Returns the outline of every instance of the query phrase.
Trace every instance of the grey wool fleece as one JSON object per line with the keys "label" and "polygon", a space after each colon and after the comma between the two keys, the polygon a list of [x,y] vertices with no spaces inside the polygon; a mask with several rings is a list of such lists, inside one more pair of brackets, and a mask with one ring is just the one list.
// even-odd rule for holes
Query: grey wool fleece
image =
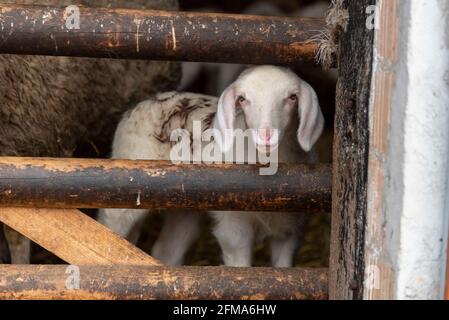
{"label": "grey wool fleece", "polygon": [[[0,55],[0,156],[71,157],[78,144],[86,140],[97,146],[110,145],[115,128],[121,115],[136,102],[144,100],[156,92],[174,90],[179,82],[180,68],[178,63],[164,62],[58,57]],[[67,6],[73,4],[96,7],[115,7],[178,10],[177,0],[91,0],[87,1],[59,0],[41,0],[9,1],[0,1],[1,4],[29,4]],[[3,235],[0,235],[0,263],[9,261]],[[0,223],[0,233],[4,232]]]}

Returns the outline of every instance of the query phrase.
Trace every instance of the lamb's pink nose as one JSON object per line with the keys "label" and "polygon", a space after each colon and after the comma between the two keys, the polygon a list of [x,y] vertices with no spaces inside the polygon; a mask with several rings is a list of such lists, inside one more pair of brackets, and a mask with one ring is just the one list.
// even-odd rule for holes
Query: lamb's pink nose
{"label": "lamb's pink nose", "polygon": [[270,145],[270,141],[273,135],[274,131],[275,130],[264,128],[266,129],[260,129],[258,130],[258,134],[260,141],[266,145]]}

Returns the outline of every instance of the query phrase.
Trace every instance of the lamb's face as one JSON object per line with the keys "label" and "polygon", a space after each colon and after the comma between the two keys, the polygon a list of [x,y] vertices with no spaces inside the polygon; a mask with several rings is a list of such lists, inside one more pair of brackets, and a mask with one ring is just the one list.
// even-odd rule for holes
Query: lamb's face
{"label": "lamb's face", "polygon": [[[288,69],[271,66],[263,66],[250,69],[242,73],[238,79],[225,90],[219,100],[215,122],[215,128],[223,135],[224,131],[234,128],[235,116],[240,113],[244,114],[247,127],[251,129],[253,140],[259,150],[275,149],[282,141],[286,131],[291,128],[292,123],[298,123],[294,120],[299,116],[298,141],[305,151],[309,151],[322,132],[324,121],[316,95],[312,88]],[[233,145],[221,144],[221,148],[226,151]]]}
{"label": "lamb's face", "polygon": [[298,104],[300,87],[299,78],[294,74],[283,69],[272,67],[270,68],[266,67],[242,75],[232,88],[235,99],[235,107],[236,113],[243,112],[247,126],[251,130],[252,138],[259,150],[272,150],[278,147],[285,135],[286,130],[291,129],[291,125],[298,116]]}

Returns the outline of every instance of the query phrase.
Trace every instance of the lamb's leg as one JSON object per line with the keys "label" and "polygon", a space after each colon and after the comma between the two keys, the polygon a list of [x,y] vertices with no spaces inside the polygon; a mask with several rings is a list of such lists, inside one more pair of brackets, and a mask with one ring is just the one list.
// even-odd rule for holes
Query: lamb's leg
{"label": "lamb's leg", "polygon": [[147,216],[150,210],[140,209],[100,209],[97,220],[104,225],[119,235],[127,239],[134,244],[137,243],[138,238],[140,234],[140,229],[146,216]]}
{"label": "lamb's leg", "polygon": [[30,264],[31,245],[31,241],[13,229],[5,225],[4,226],[5,236],[9,244],[9,248],[11,256],[11,264]]}
{"label": "lamb's leg", "polygon": [[192,244],[198,237],[200,233],[200,224],[199,224],[202,213],[198,212],[167,211],[163,213],[164,217],[164,224],[161,232],[156,242],[153,247],[151,255],[166,264],[174,266],[183,264],[185,254]]}
{"label": "lamb's leg", "polygon": [[285,238],[275,238],[271,239],[271,258],[273,266],[279,268],[289,268],[293,266],[293,261],[295,252],[299,244],[299,240],[297,234],[293,234]]}
{"label": "lamb's leg", "polygon": [[217,223],[214,229],[214,233],[221,247],[224,262],[226,266],[241,267],[247,267],[251,266],[253,244],[254,242],[254,227],[251,217],[243,212],[230,212],[226,213],[222,212],[214,212],[213,215],[216,219]]}

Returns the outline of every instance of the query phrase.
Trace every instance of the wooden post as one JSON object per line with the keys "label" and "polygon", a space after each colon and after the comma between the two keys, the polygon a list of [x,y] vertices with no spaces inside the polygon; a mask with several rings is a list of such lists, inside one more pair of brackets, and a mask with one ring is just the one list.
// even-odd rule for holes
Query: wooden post
{"label": "wooden post", "polygon": [[365,225],[367,204],[369,129],[369,118],[368,114],[371,82],[374,32],[366,27],[367,16],[365,13],[368,6],[376,4],[376,0],[348,0],[343,2],[349,13],[349,22],[346,33],[342,35],[340,46],[339,61],[339,79],[337,89],[337,98],[335,123],[333,178],[332,214],[330,272],[329,277],[329,291],[331,299],[359,299],[363,298]]}
{"label": "wooden post", "polygon": [[393,281],[394,269],[392,263],[392,258],[387,252],[388,242],[386,238],[384,226],[386,222],[383,205],[385,194],[385,179],[388,156],[391,116],[391,111],[393,107],[393,92],[398,77],[397,73],[399,56],[398,51],[401,35],[399,31],[400,19],[400,0],[383,1],[379,9],[379,28],[376,32],[376,37],[374,45],[377,63],[373,68],[373,74],[371,116],[369,151],[367,211],[366,216],[365,247],[365,278],[363,298],[371,300],[376,299],[393,299]]}
{"label": "wooden post", "polygon": [[50,265],[46,266],[26,265],[19,266],[9,265],[0,265],[0,299],[131,299],[143,300],[148,299],[231,299],[257,300],[272,299],[278,300],[327,299],[327,269],[289,269],[255,268],[201,267],[177,267],[113,266],[64,266]]}
{"label": "wooden post", "polygon": [[0,8],[1,12],[0,53],[52,55],[65,56],[116,58],[137,59],[199,61],[258,64],[296,64],[302,62],[314,63],[317,46],[325,29],[324,19],[285,17],[268,17],[207,13],[196,13],[78,7],[69,9],[54,7],[15,5],[1,4]]}
{"label": "wooden post", "polygon": [[0,205],[5,206],[57,208],[189,208],[208,210],[285,211],[312,213],[330,212],[331,184],[331,168],[327,165],[279,165],[278,172],[272,176],[261,176],[257,165],[211,165],[195,164],[175,165],[168,161],[133,161],[127,160],[0,158]]}

